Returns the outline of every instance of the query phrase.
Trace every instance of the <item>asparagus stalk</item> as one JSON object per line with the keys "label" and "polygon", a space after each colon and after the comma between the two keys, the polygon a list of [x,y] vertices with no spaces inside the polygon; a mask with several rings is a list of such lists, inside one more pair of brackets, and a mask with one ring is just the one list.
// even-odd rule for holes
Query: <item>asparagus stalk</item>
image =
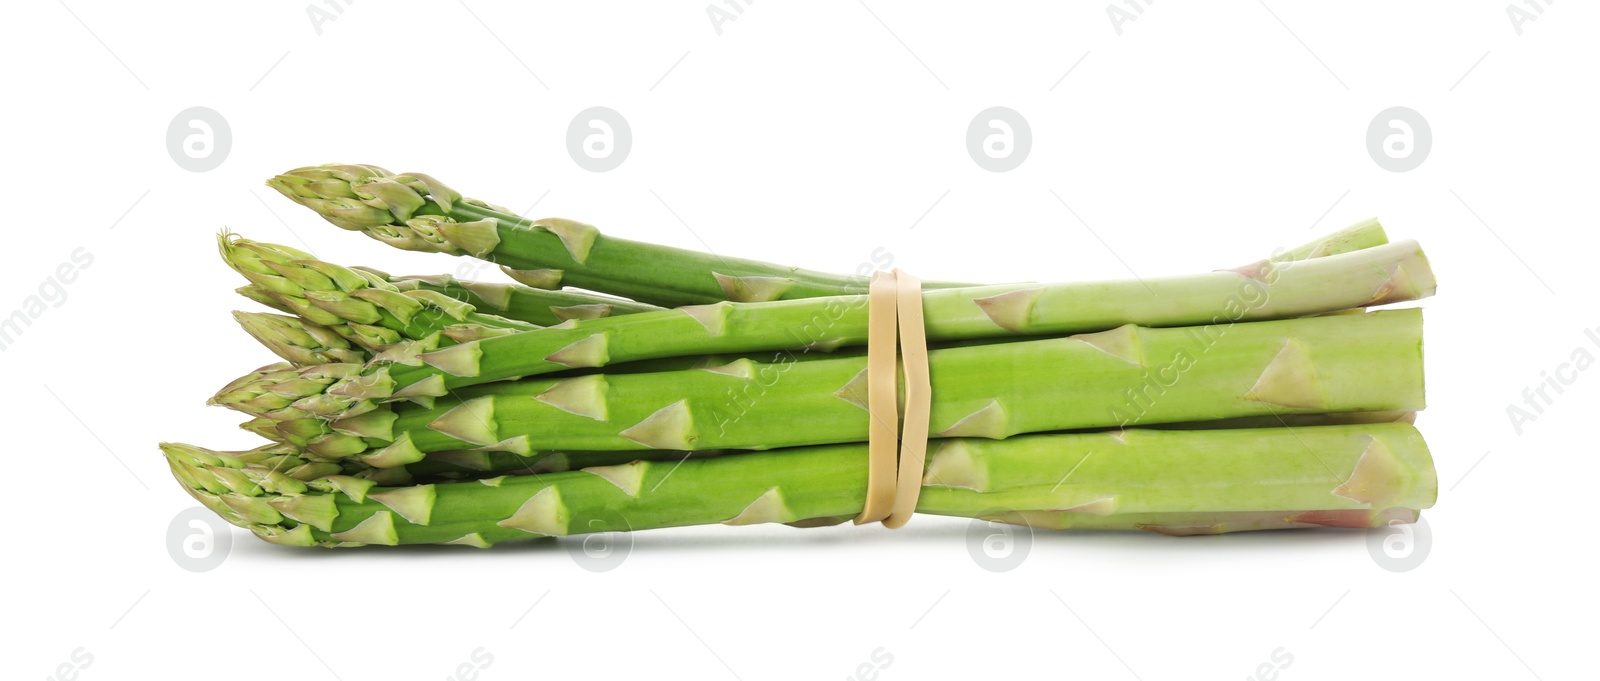
{"label": "asparagus stalk", "polygon": [[375,166],[335,164],[294,169],[267,181],[268,185],[343,229],[358,231],[401,249],[477,256],[525,273],[517,276],[549,288],[564,285],[604,292],[662,306],[710,303],[727,300],[750,302],[841,295],[866,291],[867,279],[862,276],[840,276],[750,260],[732,258],[604,236],[591,225],[557,218],[530,221],[486,202],[468,199],[429,176],[416,173],[396,175]]}
{"label": "asparagus stalk", "polygon": [[437,334],[452,325],[472,330],[523,331],[539,328],[529,323],[476,313],[472,306],[442,294],[425,290],[403,291],[377,276],[317,260],[313,256],[288,247],[252,241],[223,232],[218,240],[220,254],[229,266],[247,278],[255,288],[242,292],[253,299],[268,298],[278,303],[272,307],[289,311],[309,322],[326,327],[351,342],[378,351],[405,340],[430,340],[437,343]]}
{"label": "asparagus stalk", "polygon": [[551,326],[570,320],[583,320],[662,310],[656,306],[615,297],[598,295],[570,289],[548,290],[521,285],[493,282],[462,281],[450,275],[408,276],[395,277],[369,268],[355,267],[384,278],[402,291],[425,290],[440,293],[497,315],[541,326]]}
{"label": "asparagus stalk", "polygon": [[[1403,519],[1433,503],[1437,485],[1426,446],[1413,428],[1404,423],[1311,428],[1026,436],[1000,441],[948,440],[931,455],[917,512],[1057,524],[1189,534],[1277,526],[1350,526],[1358,513]],[[282,471],[260,472],[266,461],[252,463],[179,445],[163,445],[175,476],[192,495],[227,520],[278,544],[336,546],[434,543],[485,546],[516,539],[718,523],[737,525],[771,522],[812,525],[858,513],[865,499],[866,445],[852,444],[800,448],[667,464],[642,461],[562,473],[400,487],[377,487],[357,478],[327,477],[306,482]]]}
{"label": "asparagus stalk", "polygon": [[[1128,325],[1102,333],[936,350],[928,354],[934,391],[929,436],[1003,438],[1022,433],[1313,413],[1414,411],[1424,407],[1420,310],[1401,310],[1237,324],[1226,327],[1153,329]],[[468,390],[426,408],[401,406],[330,422],[313,419],[285,419],[279,428],[311,441],[324,456],[353,456],[374,467],[392,467],[417,461],[430,451],[484,448],[527,453],[544,449],[621,450],[761,449],[867,440],[870,421],[865,407],[865,357],[762,364],[747,359],[701,370],[525,380]]]}
{"label": "asparagus stalk", "polygon": [[[998,286],[928,291],[922,297],[929,342],[1102,331],[1129,323],[1151,327],[1198,326],[1215,329],[1241,321],[1279,319],[1415,299],[1431,295],[1436,285],[1430,268],[1417,243],[1408,241],[1301,261],[1262,261],[1245,267],[1182,277],[1094,283]],[[424,343],[390,351],[393,362],[348,369],[349,378],[332,386],[298,381],[267,388],[304,412],[332,418],[355,415],[391,399],[446,395],[452,389],[505,379],[661,357],[719,353],[745,353],[795,348],[828,349],[865,343],[868,313],[864,295],[766,303],[723,303],[564,324],[558,327],[486,338],[440,349]],[[225,391],[215,402],[230,403]]]}
{"label": "asparagus stalk", "polygon": [[1291,510],[1229,512],[1151,513],[1123,513],[1101,516],[1086,513],[1055,511],[1004,512],[984,519],[1042,529],[1061,530],[1118,531],[1141,530],[1174,536],[1212,535],[1232,532],[1307,528],[1315,526],[1342,528],[1377,528],[1399,523],[1416,523],[1420,515],[1420,510],[1409,508],[1381,509]]}

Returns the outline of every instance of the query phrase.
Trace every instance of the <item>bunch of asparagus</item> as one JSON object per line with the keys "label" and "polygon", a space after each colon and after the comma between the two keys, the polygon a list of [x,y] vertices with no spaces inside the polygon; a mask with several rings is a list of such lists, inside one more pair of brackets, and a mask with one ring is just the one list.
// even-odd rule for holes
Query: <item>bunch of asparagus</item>
{"label": "bunch of asparagus", "polygon": [[[483,547],[515,539],[715,523],[831,525],[858,516],[866,502],[869,423],[866,396],[867,280],[610,238],[588,225],[564,219],[529,220],[459,194],[430,176],[337,165],[296,169],[268,184],[330,222],[397,247],[488,259],[518,283],[462,282],[448,276],[395,277],[379,270],[325,263],[302,251],[222,234],[218,250],[247,283],[239,293],[277,312],[235,312],[243,328],[282,360],[228,383],[210,401],[248,415],[243,427],[271,441],[251,451],[221,452],[183,444],[161,445],[175,477],[203,505],[270,542],[310,546],[443,543]],[[1420,310],[1366,310],[1433,294],[1434,276],[1416,242],[1391,243],[1375,220],[1243,267],[1181,277],[1096,283],[973,285],[927,282],[922,296],[932,381],[929,452],[916,511],[1062,529],[1136,529],[1179,535],[1301,527],[1372,527],[1415,520],[1435,499],[1436,481],[1429,452],[1410,421],[1424,405]]]}

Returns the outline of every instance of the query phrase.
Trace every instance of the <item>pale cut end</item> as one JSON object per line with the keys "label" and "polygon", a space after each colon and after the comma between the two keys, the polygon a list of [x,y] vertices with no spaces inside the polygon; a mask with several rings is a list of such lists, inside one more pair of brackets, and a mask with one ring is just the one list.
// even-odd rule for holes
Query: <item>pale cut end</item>
{"label": "pale cut end", "polygon": [[394,525],[393,514],[388,511],[379,511],[349,530],[329,535],[334,539],[363,544],[373,544],[394,546],[399,544],[399,539]]}
{"label": "pale cut end", "polygon": [[312,494],[311,495],[283,496],[271,499],[267,502],[283,515],[298,522],[315,528],[324,532],[330,532],[334,521],[339,514],[333,495]]}
{"label": "pale cut end", "polygon": [[442,543],[448,545],[461,545],[484,549],[490,548],[493,545],[485,539],[480,533],[471,533],[461,537]]}
{"label": "pale cut end", "polygon": [[552,314],[563,321],[590,320],[608,317],[615,308],[609,304],[581,304],[568,306],[551,306],[550,310]]}
{"label": "pale cut end", "polygon": [[1327,398],[1316,372],[1315,364],[1305,346],[1291,337],[1273,358],[1255,384],[1245,396],[1248,399],[1291,408],[1315,409],[1327,407]]}
{"label": "pale cut end", "polygon": [[1130,324],[1101,332],[1074,335],[1069,338],[1089,345],[1105,353],[1135,366],[1144,366],[1144,355],[1137,326]]}
{"label": "pale cut end", "polygon": [[1397,302],[1416,300],[1433,295],[1436,290],[1437,282],[1429,264],[1419,247],[1413,255],[1394,265],[1389,277],[1373,292],[1368,305],[1374,306]]}
{"label": "pale cut end", "polygon": [[1026,333],[1029,327],[1034,304],[1043,292],[1043,288],[1029,288],[973,300],[990,320],[1002,329],[1015,333]]}
{"label": "pale cut end", "polygon": [[678,309],[697,321],[711,336],[721,336],[725,333],[727,320],[729,315],[733,309],[732,305],[726,302],[721,302],[712,304],[683,306]]}
{"label": "pale cut end", "polygon": [[615,485],[628,496],[637,498],[641,492],[645,474],[648,469],[648,463],[643,461],[635,461],[629,463],[617,465],[587,467],[580,470],[603,478]]}
{"label": "pale cut end", "polygon": [[534,398],[538,401],[544,403],[568,413],[602,421],[606,420],[608,416],[607,396],[609,391],[608,381],[602,373],[560,380]]}
{"label": "pale cut end", "polygon": [[465,442],[480,446],[492,445],[501,441],[495,419],[495,396],[486,396],[472,399],[452,409],[439,418],[428,424],[428,428]]}
{"label": "pale cut end", "polygon": [[359,457],[360,461],[368,465],[378,468],[394,468],[422,460],[426,454],[413,444],[410,433],[404,433],[392,443],[370,454]]}
{"label": "pale cut end", "polygon": [[696,437],[692,433],[693,417],[686,400],[681,400],[655,412],[638,424],[619,433],[623,437],[650,448],[664,449],[691,450]]}
{"label": "pale cut end", "polygon": [[338,433],[360,437],[389,441],[394,440],[393,425],[398,417],[391,409],[377,409],[363,414],[332,421],[329,426]]}
{"label": "pale cut end", "polygon": [[722,364],[697,367],[699,370],[749,380],[753,380],[756,376],[759,365],[749,358],[742,358]]}
{"label": "pale cut end", "polygon": [[976,411],[962,418],[952,425],[937,433],[937,437],[980,437],[992,439],[1003,439],[1009,435],[1008,416],[1004,408],[998,400],[991,400],[988,404]]}
{"label": "pale cut end", "polygon": [[436,499],[435,485],[428,484],[400,488],[392,491],[371,494],[369,497],[394,511],[415,525],[428,525]]}
{"label": "pale cut end", "polygon": [[514,288],[510,285],[502,283],[490,282],[460,281],[459,285],[495,309],[500,310],[505,310],[509,308]]}
{"label": "pale cut end", "polygon": [[780,299],[794,284],[794,280],[789,278],[760,276],[732,276],[713,272],[713,274],[729,301],[738,302],[768,302]]}
{"label": "pale cut end", "polygon": [[573,368],[590,368],[603,366],[609,362],[607,333],[596,333],[569,345],[544,358],[547,361]]}
{"label": "pale cut end", "polygon": [[868,370],[864,368],[853,377],[842,387],[834,392],[834,396],[866,411],[870,411],[868,404]]}
{"label": "pale cut end", "polygon": [[980,465],[980,459],[969,444],[959,440],[951,440],[941,443],[928,462],[922,481],[923,486],[933,486],[963,488],[981,492],[988,491],[988,467]]}
{"label": "pale cut end", "polygon": [[1381,509],[1402,496],[1401,488],[1405,470],[1402,464],[1383,440],[1367,435],[1368,445],[1361,455],[1348,479],[1331,492],[1335,495]]}
{"label": "pale cut end", "polygon": [[498,526],[520,530],[534,534],[548,536],[567,536],[570,520],[570,513],[563,503],[556,487],[550,486],[542,489],[527,501],[523,503],[513,515],[497,523]]}
{"label": "pale cut end", "polygon": [[495,477],[487,478],[477,480],[478,483],[489,487],[497,488],[502,486],[509,476],[503,475]]}
{"label": "pale cut end", "polygon": [[441,397],[449,393],[442,374],[433,374],[422,380],[413,383],[393,393],[393,397],[398,398],[416,400],[420,398],[428,398]]}
{"label": "pale cut end", "polygon": [[548,231],[559,237],[571,257],[580,265],[585,262],[592,247],[599,235],[599,231],[591,225],[564,218],[546,218],[531,222],[532,227]]}
{"label": "pale cut end", "polygon": [[473,377],[479,375],[482,353],[479,343],[475,341],[452,346],[432,352],[419,355],[419,359],[431,366],[454,376],[463,377]]}
{"label": "pale cut end", "polygon": [[492,466],[491,458],[486,450],[475,449],[473,450],[457,450],[429,453],[426,458],[433,460],[477,471],[488,471]]}
{"label": "pale cut end", "polygon": [[739,514],[723,523],[727,525],[748,525],[766,523],[787,523],[799,520],[786,505],[779,487],[774,486],[746,506]]}
{"label": "pale cut end", "polygon": [[435,225],[437,232],[454,246],[476,257],[483,258],[496,249],[500,243],[497,224],[491,219],[469,222],[440,222]]}
{"label": "pale cut end", "polygon": [[557,269],[544,269],[520,270],[502,266],[501,271],[517,282],[530,287],[549,290],[555,290],[561,288],[561,281],[565,272]]}

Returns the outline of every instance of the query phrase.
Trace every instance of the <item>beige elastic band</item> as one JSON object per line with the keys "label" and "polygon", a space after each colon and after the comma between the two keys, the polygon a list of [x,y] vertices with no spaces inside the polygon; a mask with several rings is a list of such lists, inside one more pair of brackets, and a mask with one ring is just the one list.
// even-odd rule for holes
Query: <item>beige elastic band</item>
{"label": "beige elastic band", "polygon": [[897,298],[895,275],[880,271],[871,278],[868,301],[869,311],[867,378],[868,382],[869,448],[868,487],[863,511],[855,518],[856,525],[882,521],[892,512],[896,490],[896,472],[898,429],[898,415],[896,311]]}
{"label": "beige elastic band", "polygon": [[[931,395],[920,281],[905,271],[876,272],[870,283],[867,376],[868,381],[869,441],[868,485],[864,509],[855,519],[856,525],[881,521],[888,528],[902,527],[915,512],[925,462]],[[903,358],[905,376],[904,437],[900,429],[899,367]]]}
{"label": "beige elastic band", "polygon": [[888,528],[898,528],[904,525],[914,513],[919,496],[925,460],[931,405],[931,390],[920,281],[912,275],[896,269],[897,314],[900,336],[900,348],[905,379],[905,399],[902,436],[900,444],[898,476],[892,514],[882,522]]}

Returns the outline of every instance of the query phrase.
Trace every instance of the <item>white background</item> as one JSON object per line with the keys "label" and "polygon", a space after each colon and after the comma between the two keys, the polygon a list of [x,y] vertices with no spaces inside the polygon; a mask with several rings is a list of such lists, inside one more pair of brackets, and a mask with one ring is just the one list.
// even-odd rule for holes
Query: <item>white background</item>
{"label": "white background", "polygon": [[[880,648],[893,658],[876,679],[964,678],[1012,673],[1104,679],[1249,678],[1280,648],[1293,659],[1275,678],[1567,678],[1591,661],[1593,495],[1600,372],[1585,372],[1518,435],[1505,410],[1580,347],[1600,357],[1583,330],[1600,326],[1595,294],[1597,11],[1591,3],[1515,3],[1536,19],[1513,23],[1504,2],[1345,3],[1314,8],[1284,0],[1116,5],[1137,18],[1114,26],[1103,3],[758,2],[718,26],[701,3],[322,3],[319,22],[301,4],[12,2],[4,43],[6,239],[0,276],[0,315],[21,309],[78,247],[94,260],[3,354],[7,448],[4,662],[9,678],[449,679],[479,651],[494,656],[479,680],[668,674],[706,678],[850,678]],[[336,261],[408,273],[475,273],[462,259],[402,253],[330,226],[262,186],[275,171],[322,162],[369,163],[432,174],[470,195],[536,214],[579,218],[620,236],[843,272],[882,247],[921,277],[994,281],[1096,279],[1187,273],[1240,264],[1372,215],[1426,247],[1442,284],[1426,307],[1430,409],[1418,420],[1436,456],[1441,488],[1423,563],[1403,574],[1385,570],[1362,532],[1271,533],[1176,540],[1160,536],[1039,534],[1017,569],[993,574],[970,557],[965,521],[918,517],[906,530],[711,527],[640,534],[619,569],[593,574],[570,558],[566,541],[494,549],[316,550],[273,547],[239,531],[220,567],[197,575],[177,566],[166,545],[169,521],[195,504],[172,481],[154,443],[170,439],[232,449],[254,445],[234,414],[202,404],[225,380],[274,359],[237,329],[227,311],[251,306],[230,291],[243,282],[214,256],[213,234],[224,227]],[[968,157],[964,135],[976,112],[999,105],[1021,112],[1033,131],[1031,152],[1017,170],[990,173]],[[634,133],[631,154],[612,172],[586,172],[565,151],[567,124],[592,105],[621,111]],[[1433,133],[1430,155],[1409,173],[1383,170],[1366,151],[1366,127],[1392,105],[1421,112]],[[232,148],[216,170],[190,173],[169,156],[165,134],[176,113],[199,105],[223,114]]]}

